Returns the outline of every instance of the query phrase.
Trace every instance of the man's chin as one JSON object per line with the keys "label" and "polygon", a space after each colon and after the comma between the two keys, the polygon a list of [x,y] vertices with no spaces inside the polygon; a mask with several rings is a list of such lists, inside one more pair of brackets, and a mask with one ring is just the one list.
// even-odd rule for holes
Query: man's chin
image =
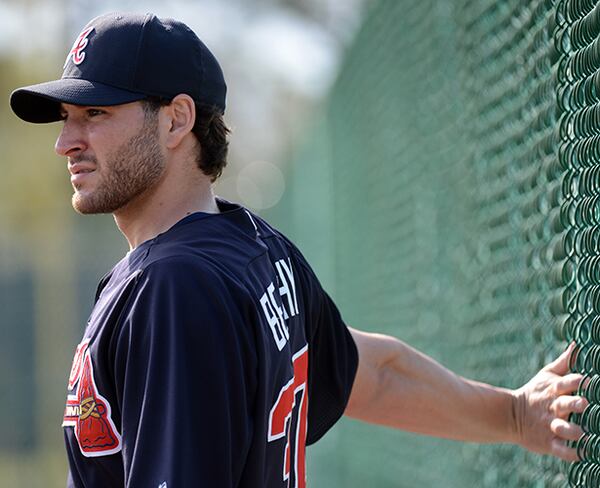
{"label": "man's chin", "polygon": [[72,197],[72,206],[76,212],[83,215],[100,214],[106,214],[114,212],[115,209],[105,201],[100,201],[89,196],[85,196],[76,191]]}

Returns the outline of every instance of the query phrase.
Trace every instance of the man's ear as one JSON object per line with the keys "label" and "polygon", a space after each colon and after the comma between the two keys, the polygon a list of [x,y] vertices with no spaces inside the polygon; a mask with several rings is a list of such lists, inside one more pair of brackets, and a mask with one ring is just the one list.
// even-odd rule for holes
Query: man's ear
{"label": "man's ear", "polygon": [[186,135],[192,131],[195,121],[196,114],[194,100],[188,95],[184,94],[180,94],[173,98],[170,104],[164,108],[166,108],[165,114],[168,118],[168,132],[166,135],[166,142],[167,148],[172,149],[176,148],[181,142]]}

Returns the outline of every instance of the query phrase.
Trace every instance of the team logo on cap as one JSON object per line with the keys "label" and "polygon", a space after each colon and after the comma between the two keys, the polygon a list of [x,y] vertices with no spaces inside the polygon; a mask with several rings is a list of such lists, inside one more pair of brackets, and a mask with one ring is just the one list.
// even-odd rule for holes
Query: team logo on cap
{"label": "team logo on cap", "polygon": [[88,347],[89,341],[85,341],[77,348],[69,381],[69,388],[75,388],[74,394],[68,394],[63,421],[63,427],[72,426],[82,454],[87,457],[102,456],[115,453],[121,450],[121,438],[112,419],[111,412],[111,406],[108,400],[100,394],[95,383],[91,355]]}
{"label": "team logo on cap", "polygon": [[78,37],[75,41],[65,61],[63,68],[64,69],[68,63],[69,59],[71,58],[76,66],[80,64],[84,61],[86,54],[84,50],[88,44],[89,40],[88,39],[89,34],[94,30],[94,27],[89,27],[80,33]]}

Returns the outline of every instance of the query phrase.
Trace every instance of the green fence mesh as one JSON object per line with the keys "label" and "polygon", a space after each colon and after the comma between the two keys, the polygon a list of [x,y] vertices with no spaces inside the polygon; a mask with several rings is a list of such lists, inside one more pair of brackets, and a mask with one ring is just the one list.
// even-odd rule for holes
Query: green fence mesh
{"label": "green fence mesh", "polygon": [[593,403],[578,420],[588,433],[577,443],[583,462],[571,465],[508,446],[479,446],[429,439],[345,421],[326,440],[327,450],[314,447],[311,463],[315,486],[386,487],[445,486],[519,487],[600,486],[600,405],[600,311],[600,6],[589,0],[493,0],[415,1],[383,0],[374,2],[344,64],[327,106],[290,165],[290,192],[270,217],[286,229],[307,253],[335,297],[348,323],[362,329],[389,332],[420,348],[462,374],[508,387],[518,387],[574,339],[581,347],[572,360],[573,369],[589,375],[582,390]]}

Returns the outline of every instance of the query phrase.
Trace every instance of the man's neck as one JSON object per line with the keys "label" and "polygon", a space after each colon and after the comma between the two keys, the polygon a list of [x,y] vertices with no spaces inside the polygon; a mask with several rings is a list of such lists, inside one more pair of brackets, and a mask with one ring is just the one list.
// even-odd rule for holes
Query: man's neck
{"label": "man's neck", "polygon": [[219,213],[219,211],[211,185],[205,182],[204,187],[197,188],[193,191],[178,191],[164,187],[148,191],[114,213],[115,222],[129,243],[131,251],[144,242],[153,238],[169,229],[179,221],[189,215],[196,212]]}

